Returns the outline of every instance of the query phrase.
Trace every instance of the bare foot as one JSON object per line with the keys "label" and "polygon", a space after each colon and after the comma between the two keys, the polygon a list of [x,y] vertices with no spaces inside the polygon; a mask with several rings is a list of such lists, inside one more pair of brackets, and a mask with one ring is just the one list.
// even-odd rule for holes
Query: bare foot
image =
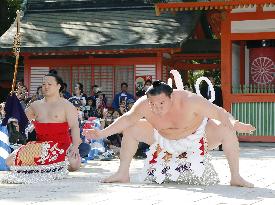
{"label": "bare foot", "polygon": [[126,174],[117,172],[113,175],[112,175],[109,177],[102,180],[100,181],[103,183],[116,183],[114,182],[123,183],[128,183],[130,182],[130,178],[128,174]]}
{"label": "bare foot", "polygon": [[230,182],[230,185],[233,186],[245,187],[249,188],[253,188],[254,186],[255,185],[245,180],[240,176],[233,179],[233,177]]}
{"label": "bare foot", "polygon": [[234,125],[235,132],[236,131],[240,133],[251,133],[257,129],[250,124],[246,124],[238,121],[236,121]]}

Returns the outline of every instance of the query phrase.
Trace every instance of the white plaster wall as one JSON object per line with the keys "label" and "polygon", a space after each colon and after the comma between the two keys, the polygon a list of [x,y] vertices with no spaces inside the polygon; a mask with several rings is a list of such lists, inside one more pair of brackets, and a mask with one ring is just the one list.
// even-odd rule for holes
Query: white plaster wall
{"label": "white plaster wall", "polygon": [[231,32],[234,33],[248,33],[267,32],[275,32],[275,19],[266,19],[264,20],[252,20],[236,21],[232,21],[231,24]]}

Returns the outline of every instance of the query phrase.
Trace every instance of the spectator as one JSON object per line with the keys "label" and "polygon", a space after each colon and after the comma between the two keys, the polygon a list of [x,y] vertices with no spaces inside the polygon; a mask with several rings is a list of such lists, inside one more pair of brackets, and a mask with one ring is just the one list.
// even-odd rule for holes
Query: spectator
{"label": "spectator", "polygon": [[142,89],[137,91],[136,93],[136,97],[139,98],[145,95],[145,93],[150,86],[152,85],[152,81],[149,79],[148,78],[145,82],[145,83]]}
{"label": "spectator", "polygon": [[96,107],[95,102],[92,96],[91,96],[87,98],[87,105],[85,106],[84,115],[84,119],[86,120],[90,117],[98,117],[96,111]]}
{"label": "spectator", "polygon": [[[122,135],[122,133],[118,133],[113,135],[107,137],[107,138],[110,142],[110,148],[112,148],[111,145],[117,147],[121,147]],[[117,119],[117,118],[121,116],[121,112],[120,114],[119,111],[115,110],[116,111],[113,111],[111,118],[112,116],[112,122]],[[106,127],[109,125],[106,123],[105,127]],[[107,122],[107,119],[106,120]]]}
{"label": "spectator", "polygon": [[37,100],[41,100],[43,98],[42,87],[43,86],[41,86],[37,87],[37,89],[35,99]]}
{"label": "spectator", "polygon": [[145,82],[143,89],[145,93],[146,92],[148,88],[152,85],[152,81],[149,79],[148,78]]}
{"label": "spectator", "polygon": [[127,92],[128,86],[128,84],[124,82],[122,83],[121,84],[121,92],[115,95],[115,97],[112,104],[112,108],[116,110],[118,110],[120,107],[120,105],[122,102],[126,104],[124,105],[127,106],[127,101],[128,99],[132,99],[135,100],[133,96]]}
{"label": "spectator", "polygon": [[14,118],[10,118],[8,121],[7,128],[8,128],[9,138],[9,142],[12,144],[26,144],[26,138],[21,132],[20,134],[18,120]]}
{"label": "spectator", "polygon": [[70,101],[76,108],[78,112],[79,127],[81,124],[84,120],[84,114],[81,109],[82,104],[80,100],[76,98],[73,97],[69,99],[69,103]]}
{"label": "spectator", "polygon": [[4,107],[5,109],[5,103],[4,102],[0,104],[0,120],[2,124],[2,120],[3,120],[5,116],[5,112]]}
{"label": "spectator", "polygon": [[122,115],[128,111],[127,108],[127,102],[125,101],[121,101],[120,105],[119,106],[119,111]]}
{"label": "spectator", "polygon": [[[86,102],[87,96],[88,95],[84,94],[83,88],[83,84],[82,84],[78,82],[78,83],[75,84],[74,93],[74,94],[70,99],[69,97],[69,101],[71,98],[75,98],[80,100],[81,104],[81,106],[86,106]],[[82,110],[82,107],[81,108]]]}
{"label": "spectator", "polygon": [[81,106],[81,101],[79,99],[75,98],[70,98],[69,101],[75,106],[78,111],[78,116],[80,131],[80,137],[82,141],[80,145],[79,146],[79,153],[82,158],[86,157],[89,153],[91,149],[91,147],[86,140],[84,136],[81,135],[82,131],[82,125],[84,121],[83,116],[84,118],[84,115],[82,111],[80,110]]}
{"label": "spectator", "polygon": [[98,91],[100,91],[100,87],[97,85],[93,85],[92,87],[92,91],[91,96],[95,96]]}
{"label": "spectator", "polygon": [[131,109],[135,102],[133,99],[128,99],[127,102],[127,111],[129,111]]}
{"label": "spectator", "polygon": [[16,83],[16,90],[21,89],[22,89],[22,88],[24,85],[24,81],[22,79],[20,80]]}
{"label": "spectator", "polygon": [[64,89],[62,90],[63,96],[65,99],[69,99],[71,96],[71,95],[67,90],[67,83],[62,84],[64,85]]}

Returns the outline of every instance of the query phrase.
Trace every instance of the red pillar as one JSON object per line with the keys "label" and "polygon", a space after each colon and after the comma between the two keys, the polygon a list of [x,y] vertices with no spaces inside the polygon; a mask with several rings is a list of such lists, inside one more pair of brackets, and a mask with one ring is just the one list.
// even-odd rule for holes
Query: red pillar
{"label": "red pillar", "polygon": [[231,112],[231,94],[232,74],[232,65],[231,67],[232,61],[232,44],[230,39],[231,27],[230,20],[228,17],[228,13],[224,11],[223,15],[222,13],[223,17],[221,24],[221,83],[223,94],[223,104],[225,109],[229,112]]}
{"label": "red pillar", "polygon": [[159,52],[157,54],[156,70],[156,78],[157,80],[161,80],[162,78],[162,69],[163,65],[162,58],[162,54],[163,53]]}

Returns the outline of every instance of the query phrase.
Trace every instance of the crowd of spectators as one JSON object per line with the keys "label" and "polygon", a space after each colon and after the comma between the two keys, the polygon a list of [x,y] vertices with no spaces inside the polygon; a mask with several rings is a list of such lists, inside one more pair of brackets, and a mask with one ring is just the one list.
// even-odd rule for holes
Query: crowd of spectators
{"label": "crowd of spectators", "polygon": [[[92,119],[98,119],[100,123],[100,128],[102,129],[110,125],[112,122],[125,113],[130,110],[133,105],[138,98],[145,94],[146,89],[153,83],[149,80],[147,80],[143,89],[138,91],[135,96],[128,92],[128,84],[124,82],[121,83],[121,91],[115,95],[114,99],[108,99],[107,99],[103,89],[96,85],[92,86],[92,95],[88,96],[84,91],[83,83],[77,82],[74,86],[73,93],[67,92],[67,84],[64,82],[64,89],[60,92],[60,96],[66,99],[74,105],[78,109],[79,125],[81,129],[86,122]],[[9,136],[10,144],[24,144],[28,141],[35,140],[35,132],[32,126],[28,126],[25,133],[19,131],[19,127],[18,120],[14,118],[10,118],[7,125]],[[35,94],[29,95],[28,90],[23,81],[17,81],[15,93],[24,111],[33,101],[44,99],[43,98],[42,86],[37,87]],[[119,150],[123,136],[121,132],[117,134],[113,135],[104,140],[104,146],[109,149]],[[4,102],[0,104],[0,124],[5,116],[5,112],[4,110],[5,104]],[[143,157],[147,148],[143,145],[141,145],[139,151]],[[88,156],[87,148],[84,147],[84,156]],[[89,144],[89,142],[82,137],[83,143]],[[108,100],[112,100],[109,104]]]}

